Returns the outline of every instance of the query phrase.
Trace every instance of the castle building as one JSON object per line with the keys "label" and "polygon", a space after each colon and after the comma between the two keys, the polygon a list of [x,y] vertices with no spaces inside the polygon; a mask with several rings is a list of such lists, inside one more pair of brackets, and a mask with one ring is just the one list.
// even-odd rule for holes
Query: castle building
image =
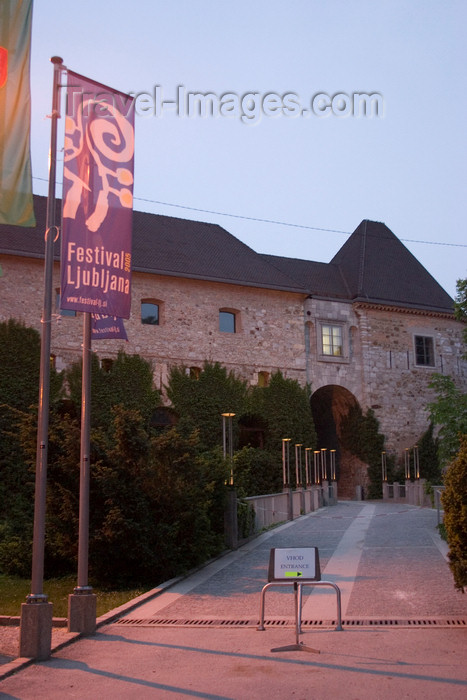
{"label": "castle building", "polygon": [[[311,406],[321,447],[339,450],[340,425],[353,405],[358,404],[364,412],[372,407],[385,437],[387,449],[397,454],[414,445],[428,426],[427,403],[435,397],[428,385],[434,372],[451,376],[462,390],[467,390],[467,370],[462,339],[463,325],[454,318],[452,299],[384,223],[364,220],[328,264],[257,253],[218,225],[134,211],[133,218],[132,291],[131,317],[125,323],[128,341],[94,340],[93,349],[108,367],[121,348],[128,354],[138,353],[152,363],[155,385],[164,392],[171,366],[182,365],[195,375],[200,372],[205,361],[218,362],[253,384],[266,385],[271,374],[277,370],[311,388]],[[15,319],[40,331],[43,300],[43,269],[46,197],[35,196],[36,228],[0,226],[0,320]],[[83,326],[80,313],[60,311],[60,241],[55,242],[54,288],[56,301],[51,350],[58,370],[81,357]],[[365,483],[365,468],[351,455],[340,453],[340,494],[351,493],[355,485]]]}

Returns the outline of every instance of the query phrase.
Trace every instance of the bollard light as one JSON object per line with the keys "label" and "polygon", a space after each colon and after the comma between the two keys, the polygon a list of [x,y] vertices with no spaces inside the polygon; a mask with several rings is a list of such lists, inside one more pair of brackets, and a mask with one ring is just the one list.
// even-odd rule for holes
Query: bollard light
{"label": "bollard light", "polygon": [[232,420],[236,413],[227,412],[222,414],[223,422],[223,451],[224,459],[226,459],[228,454],[230,465],[230,478],[229,485],[233,486],[234,481],[233,476],[233,433]]}
{"label": "bollard light", "polygon": [[295,459],[296,481],[296,487],[300,487],[302,483],[302,472],[301,457],[301,453],[302,443],[295,443]]}
{"label": "bollard light", "polygon": [[305,467],[306,485],[308,488],[311,484],[310,464],[309,461],[309,454],[312,449],[313,448],[308,447],[306,448],[305,449]]}
{"label": "bollard light", "polygon": [[283,476],[283,486],[285,487],[290,484],[290,444],[291,438],[282,438],[282,454]]}
{"label": "bollard light", "polygon": [[331,481],[335,481],[336,479],[336,462],[335,458],[336,454],[336,450],[331,448],[330,453],[330,471]]}
{"label": "bollard light", "polygon": [[320,456],[321,454],[319,450],[315,450],[314,453],[314,482],[315,484],[319,484],[321,480],[320,477]]}

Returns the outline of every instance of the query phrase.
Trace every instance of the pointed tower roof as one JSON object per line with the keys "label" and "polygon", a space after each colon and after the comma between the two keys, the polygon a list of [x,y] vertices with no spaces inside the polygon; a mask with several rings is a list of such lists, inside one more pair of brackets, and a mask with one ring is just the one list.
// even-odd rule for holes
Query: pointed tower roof
{"label": "pointed tower roof", "polygon": [[353,301],[365,301],[423,309],[427,311],[453,312],[453,300],[415,257],[401,242],[384,223],[365,220],[364,219],[331,261],[331,265],[338,266]]}

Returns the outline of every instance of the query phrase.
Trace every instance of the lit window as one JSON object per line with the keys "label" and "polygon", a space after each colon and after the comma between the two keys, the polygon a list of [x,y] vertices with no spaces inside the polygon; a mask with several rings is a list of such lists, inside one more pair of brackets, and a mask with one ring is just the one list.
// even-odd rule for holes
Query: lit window
{"label": "lit window", "polygon": [[141,323],[151,325],[159,325],[159,321],[160,317],[159,312],[159,304],[153,302],[143,301],[141,303]]}
{"label": "lit window", "polygon": [[424,366],[433,367],[435,366],[434,355],[434,349],[433,338],[428,336],[415,336],[415,361],[417,366]]}
{"label": "lit window", "polygon": [[261,387],[267,387],[269,384],[269,372],[264,371],[260,371],[259,373],[258,371],[258,386]]}
{"label": "lit window", "polygon": [[322,332],[322,354],[328,356],[340,357],[343,356],[342,326],[323,324],[321,328]]}
{"label": "lit window", "polygon": [[201,368],[197,367],[190,367],[189,370],[189,374],[190,378],[198,380],[200,376],[201,372]]}
{"label": "lit window", "polygon": [[235,313],[227,311],[219,311],[219,329],[221,332],[232,333],[236,333],[236,318]]}

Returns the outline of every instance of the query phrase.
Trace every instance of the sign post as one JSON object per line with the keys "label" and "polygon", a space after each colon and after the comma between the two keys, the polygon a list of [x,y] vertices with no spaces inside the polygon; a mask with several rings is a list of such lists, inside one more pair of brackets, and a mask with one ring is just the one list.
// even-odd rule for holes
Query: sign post
{"label": "sign post", "polygon": [[318,549],[314,547],[301,547],[297,548],[274,548],[270,550],[270,554],[268,574],[268,582],[262,589],[260,601],[260,622],[257,631],[264,631],[264,616],[265,594],[270,587],[277,586],[293,586],[295,603],[295,627],[296,635],[295,644],[271,649],[272,652],[283,651],[305,651],[315,653],[320,653],[319,651],[303,644],[299,639],[301,630],[302,592],[303,586],[330,586],[336,591],[337,601],[337,620],[336,631],[342,631],[341,608],[341,593],[337,585],[332,582],[321,580],[321,575]]}

